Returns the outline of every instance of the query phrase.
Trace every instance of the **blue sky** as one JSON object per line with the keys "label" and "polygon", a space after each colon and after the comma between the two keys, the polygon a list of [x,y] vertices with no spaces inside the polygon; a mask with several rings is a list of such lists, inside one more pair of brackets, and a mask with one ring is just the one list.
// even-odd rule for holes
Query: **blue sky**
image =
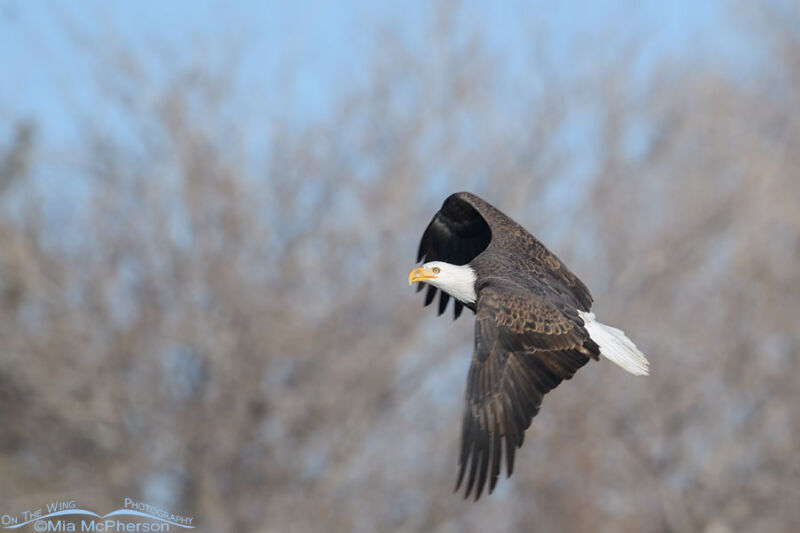
{"label": "blue sky", "polygon": [[[92,103],[92,71],[85,52],[76,45],[67,28],[70,23],[105,42],[120,41],[143,50],[155,50],[163,43],[182,56],[212,55],[215,43],[237,41],[244,52],[238,74],[242,85],[272,83],[281,76],[287,63],[295,66],[290,115],[305,121],[325,113],[337,96],[346,93],[363,75],[362,66],[379,45],[382,32],[393,31],[409,42],[421,40],[434,3],[427,2],[309,1],[305,2],[255,1],[226,2],[219,0],[126,1],[0,0],[0,60],[4,81],[0,86],[0,120],[5,123],[25,116],[36,119],[43,139],[57,142],[71,131],[70,102]],[[597,38],[601,44],[598,56],[613,54],[626,44],[637,43],[641,69],[648,69],[665,57],[700,59],[735,66],[746,44],[732,27],[729,4],[716,0],[705,1],[639,2],[629,0],[591,2],[572,0],[561,2],[464,2],[457,18],[458,25],[478,31],[495,52],[513,68],[524,69],[523,60],[535,29],[547,54],[567,71],[595,58],[577,57],[576,47],[582,40]]]}

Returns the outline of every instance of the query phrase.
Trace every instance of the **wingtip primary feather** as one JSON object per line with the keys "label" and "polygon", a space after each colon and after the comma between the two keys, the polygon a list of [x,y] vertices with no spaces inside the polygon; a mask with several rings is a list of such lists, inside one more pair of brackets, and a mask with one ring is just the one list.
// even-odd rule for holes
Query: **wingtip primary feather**
{"label": "wingtip primary feather", "polygon": [[454,316],[453,320],[457,320],[462,312],[464,306],[461,302],[456,299],[454,302]]}
{"label": "wingtip primary feather", "polygon": [[626,335],[620,330],[602,323],[596,320],[594,313],[580,311],[579,314],[584,322],[585,327],[591,338],[600,348],[601,355],[605,357],[633,375],[642,376],[649,376],[649,362],[644,355]]}

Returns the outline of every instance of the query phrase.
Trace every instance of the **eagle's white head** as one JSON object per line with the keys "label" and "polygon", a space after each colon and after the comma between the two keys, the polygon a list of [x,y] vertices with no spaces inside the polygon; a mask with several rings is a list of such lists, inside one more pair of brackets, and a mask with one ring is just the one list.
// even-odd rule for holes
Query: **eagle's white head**
{"label": "eagle's white head", "polygon": [[422,281],[444,291],[463,303],[472,304],[476,301],[475,283],[476,277],[475,271],[468,265],[459,266],[439,261],[432,261],[412,270],[409,275],[409,284]]}

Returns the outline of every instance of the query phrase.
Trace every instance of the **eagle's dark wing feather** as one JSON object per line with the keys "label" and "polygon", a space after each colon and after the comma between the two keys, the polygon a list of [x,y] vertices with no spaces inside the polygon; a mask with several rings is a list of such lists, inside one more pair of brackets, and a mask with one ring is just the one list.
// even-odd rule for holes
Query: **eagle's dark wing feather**
{"label": "eagle's dark wing feather", "polygon": [[444,203],[441,209],[436,213],[423,234],[418,250],[417,261],[442,261],[458,265],[462,265],[467,263],[487,247],[491,240],[491,230],[487,222],[473,206],[456,195],[451,195]]}
{"label": "eagle's dark wing feather", "polygon": [[598,347],[589,337],[577,315],[569,316],[548,299],[513,286],[491,285],[481,289],[476,310],[475,341],[473,358],[468,374],[459,471],[456,490],[460,487],[469,465],[465,498],[475,489],[475,500],[479,498],[488,478],[490,493],[494,490],[501,468],[504,444],[508,477],[512,474],[515,450],[522,445],[525,431],[540,408],[543,395],[558,385],[562,380],[571,378],[578,369],[598,354]]}

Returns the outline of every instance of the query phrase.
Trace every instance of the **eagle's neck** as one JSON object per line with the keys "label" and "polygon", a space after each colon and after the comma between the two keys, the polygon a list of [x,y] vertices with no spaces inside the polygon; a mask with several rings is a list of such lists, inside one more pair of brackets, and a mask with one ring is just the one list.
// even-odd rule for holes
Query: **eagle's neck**
{"label": "eagle's neck", "polygon": [[477,299],[475,284],[477,276],[474,270],[468,265],[449,265],[445,271],[446,275],[440,276],[433,284],[463,303],[470,305],[475,303]]}

